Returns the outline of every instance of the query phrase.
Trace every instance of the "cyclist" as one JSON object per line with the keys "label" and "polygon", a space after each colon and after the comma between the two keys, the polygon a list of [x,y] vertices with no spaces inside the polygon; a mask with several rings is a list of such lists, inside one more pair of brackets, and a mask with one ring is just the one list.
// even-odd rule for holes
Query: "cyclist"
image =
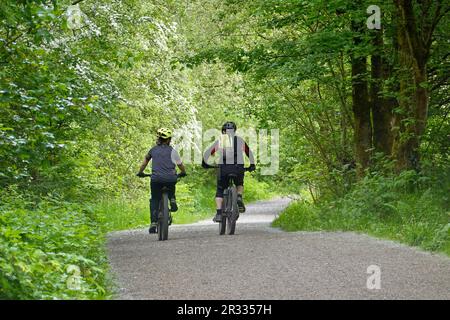
{"label": "cyclist", "polygon": [[[157,140],[156,145],[149,150],[141,166],[137,176],[141,177],[144,176],[144,171],[150,160],[152,160],[151,189],[150,212],[151,225],[149,229],[149,233],[156,233],[159,206],[159,202],[162,197],[162,191],[163,187],[168,187],[168,196],[170,200],[170,210],[174,212],[178,209],[176,202],[175,191],[175,187],[178,177],[186,176],[185,168],[177,151],[170,146],[172,131],[166,128],[162,128],[157,131]],[[181,173],[177,176],[176,169],[176,165],[180,169]]]}
{"label": "cyclist", "polygon": [[245,212],[245,206],[243,201],[244,165],[243,153],[245,152],[250,161],[249,171],[254,171],[256,168],[253,154],[245,141],[240,137],[236,135],[236,123],[228,121],[222,127],[222,134],[219,139],[209,148],[206,151],[203,156],[202,166],[205,168],[209,168],[213,167],[207,164],[208,158],[218,152],[219,156],[219,168],[217,178],[217,187],[215,199],[217,212],[213,220],[215,222],[220,222],[222,217],[223,192],[228,186],[227,174],[235,174],[237,177],[234,182],[236,185],[238,196],[237,200],[240,213]]}

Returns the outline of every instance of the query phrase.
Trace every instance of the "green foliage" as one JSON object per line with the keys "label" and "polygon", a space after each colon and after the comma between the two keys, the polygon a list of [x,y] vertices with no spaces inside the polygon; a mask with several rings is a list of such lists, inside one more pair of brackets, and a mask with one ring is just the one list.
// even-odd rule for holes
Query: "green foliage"
{"label": "green foliage", "polygon": [[[244,108],[246,114],[255,119],[260,127],[280,128],[282,140],[280,148],[282,170],[285,174],[280,178],[285,185],[300,184],[309,187],[317,198],[325,196],[340,196],[347,193],[356,180],[355,173],[356,164],[355,149],[358,145],[354,136],[357,121],[352,109],[352,82],[356,77],[367,79],[369,92],[380,85],[379,99],[399,98],[398,85],[401,72],[396,44],[399,16],[394,2],[372,1],[293,1],[219,1],[211,0],[207,1],[193,1],[190,11],[203,22],[193,28],[195,37],[188,37],[190,50],[183,61],[191,65],[224,63],[231,71],[238,71],[244,79],[245,97],[247,101]],[[448,0],[441,4],[413,5],[420,29],[433,19],[433,12],[438,13],[442,9],[442,17],[437,16],[432,24],[437,26],[431,42],[428,81],[421,85],[430,88],[429,122],[426,132],[422,138],[421,156],[440,163],[448,160],[449,141],[448,136],[449,123],[448,116],[448,35],[444,31],[449,19]],[[366,26],[368,15],[366,11],[370,4],[381,7],[383,31],[368,30]],[[385,68],[383,78],[378,80],[371,75],[375,56],[380,56]],[[352,75],[352,58],[364,57],[368,62],[361,74]],[[375,136],[368,140],[377,148],[375,129],[384,127],[372,116],[370,126]],[[378,104],[371,95],[366,107],[370,117],[372,103]],[[382,46],[374,44],[374,36],[382,33]],[[414,122],[412,118],[402,120],[402,126]],[[386,111],[387,118],[398,112],[400,108],[395,108],[394,112]],[[402,141],[408,135],[401,131]],[[396,127],[387,131],[392,132],[401,128]],[[372,152],[371,147],[364,152]]]}
{"label": "green foliage", "polygon": [[[116,87],[89,59],[88,55],[83,56],[73,51],[81,45],[79,41],[67,41],[67,30],[64,29],[65,17],[63,8],[58,6],[62,1],[8,1],[1,2],[0,15],[6,17],[0,25],[0,41],[4,44],[0,49],[0,138],[0,156],[1,160],[0,185],[4,186],[13,183],[20,183],[25,187],[42,183],[55,178],[52,171],[58,165],[68,176],[75,167],[70,161],[64,161],[68,155],[67,149],[71,147],[76,140],[83,138],[85,130],[94,125],[105,111],[108,104],[117,97]],[[48,189],[43,191],[44,195]]]}
{"label": "green foliage", "polygon": [[[107,264],[103,244],[104,231],[95,213],[90,207],[66,202],[59,198],[47,197],[38,203],[30,202],[29,198],[19,194],[13,190],[9,190],[9,194],[2,192],[0,203],[0,297],[6,299],[102,299],[108,297],[106,270]],[[74,276],[74,285],[69,283]]]}
{"label": "green foliage", "polygon": [[[280,129],[280,171],[284,173],[275,179],[287,186],[307,185],[318,197],[327,194],[341,195],[347,191],[354,180],[353,139],[353,121],[351,106],[351,72],[349,64],[349,55],[352,50],[370,51],[367,40],[358,48],[352,46],[353,34],[350,30],[349,22],[353,16],[363,23],[366,17],[364,9],[365,2],[358,5],[341,1],[324,2],[320,1],[254,1],[246,3],[232,1],[220,2],[212,0],[205,3],[196,2],[192,7],[195,14],[201,16],[204,6],[215,4],[214,16],[202,23],[212,32],[199,34],[200,42],[194,39],[189,42],[194,52],[185,59],[194,65],[222,61],[231,69],[243,75],[245,92],[244,113],[256,120],[258,127]],[[199,48],[199,42],[208,44]]]}
{"label": "green foliage", "polygon": [[434,172],[424,171],[428,174],[418,174],[413,171],[406,171],[398,176],[382,174],[373,172],[355,185],[350,192],[343,197],[318,204],[302,201],[292,204],[273,224],[288,231],[305,230],[314,231],[321,230],[336,231],[352,231],[368,233],[373,235],[398,241],[413,246],[417,246],[427,250],[444,252],[450,256],[450,200],[449,196],[450,177],[448,167]]}

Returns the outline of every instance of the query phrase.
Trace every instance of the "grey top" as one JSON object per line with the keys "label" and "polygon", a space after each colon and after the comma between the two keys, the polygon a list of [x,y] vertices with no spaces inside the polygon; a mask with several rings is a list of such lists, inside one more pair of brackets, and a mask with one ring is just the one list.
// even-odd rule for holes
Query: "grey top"
{"label": "grey top", "polygon": [[146,156],[147,160],[152,160],[152,173],[151,180],[157,182],[177,182],[176,164],[181,164],[181,159],[177,151],[170,146],[171,145],[162,144],[161,145],[157,145],[150,149]]}

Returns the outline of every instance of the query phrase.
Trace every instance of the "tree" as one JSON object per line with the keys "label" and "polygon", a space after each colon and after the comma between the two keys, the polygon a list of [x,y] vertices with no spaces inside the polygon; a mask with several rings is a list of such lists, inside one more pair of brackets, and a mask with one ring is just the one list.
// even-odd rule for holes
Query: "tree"
{"label": "tree", "polygon": [[425,1],[417,2],[410,0],[396,0],[395,4],[399,21],[397,29],[399,73],[399,80],[400,86],[398,96],[399,108],[395,114],[394,127],[397,131],[393,146],[393,155],[397,162],[397,168],[400,170],[413,168],[418,170],[420,158],[419,145],[427,124],[429,96],[427,69],[433,38],[434,32],[441,19],[450,11],[450,5],[448,1]]}

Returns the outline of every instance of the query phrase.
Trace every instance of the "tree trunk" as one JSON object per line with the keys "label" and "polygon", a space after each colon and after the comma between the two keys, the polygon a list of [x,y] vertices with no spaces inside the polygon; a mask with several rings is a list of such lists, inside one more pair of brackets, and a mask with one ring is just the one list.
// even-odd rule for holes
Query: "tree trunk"
{"label": "tree trunk", "polygon": [[[364,170],[369,166],[370,154],[372,143],[372,133],[370,113],[370,106],[368,98],[367,66],[367,56],[357,56],[354,52],[351,58],[352,78],[352,94],[353,110],[355,121],[354,139],[355,147],[355,158],[357,166],[357,173],[360,178],[364,174]],[[352,23],[352,28],[355,33],[354,43],[356,49],[362,42],[358,34],[363,32],[357,23]]]}
{"label": "tree trunk", "polygon": [[382,58],[381,53],[383,50],[383,30],[373,30],[373,43],[375,50],[371,57],[371,78],[370,97],[372,110],[373,130],[373,142],[375,150],[389,156],[391,155],[393,139],[391,127],[392,117],[392,107],[393,105],[389,98],[383,97],[381,95],[383,79],[386,75],[386,63]]}
{"label": "tree trunk", "polygon": [[397,30],[397,36],[399,47],[400,82],[399,101],[400,112],[395,115],[395,126],[398,130],[394,140],[393,151],[395,157],[397,161],[397,171],[411,169],[419,170],[420,156],[419,149],[420,143],[420,139],[426,129],[428,106],[428,91],[424,85],[427,80],[426,64],[428,59],[428,53],[429,49],[419,35],[412,2],[407,0],[398,0],[396,3],[398,11],[399,21],[399,26]]}

